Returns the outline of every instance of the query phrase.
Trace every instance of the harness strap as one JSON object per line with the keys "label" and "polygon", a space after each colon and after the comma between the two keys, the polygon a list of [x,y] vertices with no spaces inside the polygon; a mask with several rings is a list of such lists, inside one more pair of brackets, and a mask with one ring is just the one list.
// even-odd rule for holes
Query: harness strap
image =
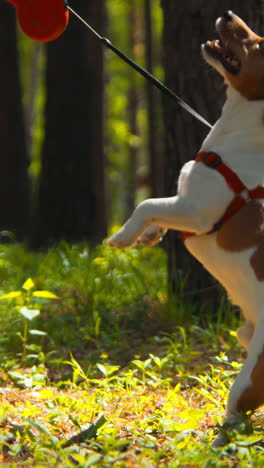
{"label": "harness strap", "polygon": [[[202,151],[204,152],[199,152],[194,162],[201,162],[210,168],[218,171],[224,178],[228,186],[234,193],[234,197],[221,218],[207,234],[213,233],[219,230],[223,223],[233,216],[248,202],[253,199],[259,199],[264,198],[264,187],[260,186],[256,187],[255,189],[249,190],[234,171],[223,162],[220,156],[215,153]],[[181,232],[182,240],[184,241],[188,238],[196,235],[195,233],[187,232]]]}
{"label": "harness strap", "polygon": [[195,160],[197,162],[202,162],[207,166],[218,171],[225,179],[229,187],[233,192],[237,194],[243,191],[248,189],[246,187],[243,183],[233,170],[229,168],[226,164],[224,164],[220,156],[215,153],[211,152],[199,152]]}

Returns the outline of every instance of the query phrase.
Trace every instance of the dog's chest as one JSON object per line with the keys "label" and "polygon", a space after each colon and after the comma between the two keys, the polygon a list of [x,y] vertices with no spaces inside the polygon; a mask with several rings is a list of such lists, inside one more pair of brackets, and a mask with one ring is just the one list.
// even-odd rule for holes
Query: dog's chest
{"label": "dog's chest", "polygon": [[186,247],[226,289],[232,301],[244,309],[244,315],[254,314],[253,309],[257,311],[264,299],[264,211],[263,204],[258,201],[251,201],[246,205],[235,215],[223,224],[219,231],[213,234],[191,237],[186,242]]}
{"label": "dog's chest", "polygon": [[242,253],[253,248],[253,252],[249,259],[250,265],[258,281],[264,281],[264,211],[263,204],[258,201],[251,201],[246,205],[234,216],[225,223],[216,235],[216,241],[219,247],[226,252],[233,253]]}

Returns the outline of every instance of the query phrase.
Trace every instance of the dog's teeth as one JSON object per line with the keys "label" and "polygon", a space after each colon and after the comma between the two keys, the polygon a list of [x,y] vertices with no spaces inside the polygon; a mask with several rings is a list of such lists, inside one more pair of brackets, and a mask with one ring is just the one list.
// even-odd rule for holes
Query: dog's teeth
{"label": "dog's teeth", "polygon": [[229,56],[225,56],[225,60],[234,67],[238,67],[239,65],[239,63],[237,59],[235,58],[233,58]]}

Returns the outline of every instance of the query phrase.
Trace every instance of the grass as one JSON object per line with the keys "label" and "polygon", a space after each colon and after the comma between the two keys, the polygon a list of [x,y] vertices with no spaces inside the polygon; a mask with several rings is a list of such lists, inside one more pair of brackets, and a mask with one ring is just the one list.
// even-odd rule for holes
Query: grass
{"label": "grass", "polygon": [[[20,245],[0,246],[0,318],[1,324],[0,353],[1,357],[0,372],[0,462],[2,466],[49,467],[96,467],[137,468],[263,467],[263,414],[261,410],[254,415],[254,429],[245,421],[238,431],[229,432],[230,443],[223,449],[210,448],[216,430],[223,417],[228,390],[242,364],[243,356],[235,338],[236,314],[224,298],[219,307],[220,322],[204,312],[201,320],[197,306],[187,303],[183,293],[175,302],[174,315],[167,307],[166,257],[161,249],[132,249],[124,253],[101,246],[90,252],[86,245],[72,246],[61,244],[47,253],[32,254]],[[178,320],[186,309],[185,324]]]}

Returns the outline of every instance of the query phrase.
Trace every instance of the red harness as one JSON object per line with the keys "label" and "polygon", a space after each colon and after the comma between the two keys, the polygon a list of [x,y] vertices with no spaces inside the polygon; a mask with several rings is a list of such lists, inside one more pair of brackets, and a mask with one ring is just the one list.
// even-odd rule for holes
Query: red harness
{"label": "red harness", "polygon": [[[233,216],[247,203],[251,200],[264,198],[264,187],[260,186],[256,187],[255,189],[249,190],[233,170],[228,167],[216,153],[203,151],[199,153],[195,160],[197,162],[201,162],[210,168],[218,171],[224,178],[228,186],[234,193],[234,197],[221,218],[207,234],[213,233],[219,230],[223,223]],[[197,235],[194,233],[186,232],[182,232],[182,240],[184,241],[188,238]]]}

